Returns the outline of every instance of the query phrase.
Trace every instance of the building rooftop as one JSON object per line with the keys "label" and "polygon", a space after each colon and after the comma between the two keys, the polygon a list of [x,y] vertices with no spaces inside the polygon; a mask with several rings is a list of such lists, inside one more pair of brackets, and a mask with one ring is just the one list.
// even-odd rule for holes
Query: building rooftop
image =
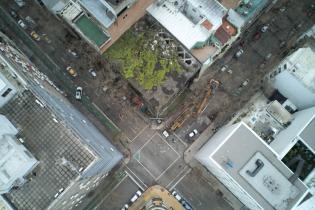
{"label": "building rooftop", "polygon": [[19,130],[18,136],[23,139],[25,146],[40,162],[30,178],[30,181],[26,183],[21,187],[12,191],[5,195],[13,205],[19,209],[46,209],[54,199],[55,194],[62,188],[66,188],[75,178],[79,176],[80,172],[86,169],[96,158],[87,147],[83,145],[75,134],[71,130],[60,123],[56,123],[54,115],[47,107],[43,108],[36,102],[37,98],[29,91],[25,91],[5,106],[0,109],[0,114],[5,114],[8,118]]}
{"label": "building rooftop", "polygon": [[137,199],[138,200],[127,209],[134,210],[140,210],[138,209],[145,210],[185,210],[185,209],[173,195],[164,188],[161,186],[156,185],[149,188],[143,193],[141,197]]}
{"label": "building rooftop", "polygon": [[110,27],[114,22],[117,17],[117,15],[116,13],[108,2],[104,0],[96,0],[92,1],[88,0],[80,0],[80,4],[91,14],[94,16],[97,21],[98,21],[106,28]]}
{"label": "building rooftop", "polygon": [[162,4],[158,1],[150,6],[147,11],[180,42],[188,49],[191,49],[199,42],[203,43],[207,41],[211,35],[213,31],[217,30],[222,23],[222,18],[226,13],[226,9],[215,0],[197,0],[193,1],[189,0],[181,0],[176,3],[169,1],[164,1]]}
{"label": "building rooftop", "polygon": [[22,54],[10,45],[10,41],[2,35],[6,43],[0,43],[1,50],[0,59],[7,64],[1,71],[12,85],[17,89],[17,95],[6,104],[0,108],[0,114],[5,115],[18,131],[17,137],[39,162],[36,168],[26,178],[27,182],[21,186],[13,189],[8,193],[4,195],[12,205],[18,209],[47,209],[56,199],[61,197],[63,191],[67,192],[73,183],[87,177],[92,177],[98,174],[104,174],[108,172],[121,160],[122,156],[110,142],[96,129],[94,125],[70,104],[60,93],[61,91]]}
{"label": "building rooftop", "polygon": [[[301,140],[303,143],[307,145],[310,150],[314,153],[315,153],[315,147],[314,138],[313,138],[315,134],[315,107],[297,112],[293,115],[294,119],[290,125],[285,129],[278,134],[275,140],[276,141],[271,142],[271,147],[282,157],[288,152],[293,145],[292,143],[296,142],[297,140]],[[293,141],[294,139],[294,142],[290,142]]]}
{"label": "building rooftop", "polygon": [[0,209],[3,210],[14,210],[12,206],[1,196],[0,197]]}
{"label": "building rooftop", "polygon": [[25,181],[24,176],[31,172],[31,170],[39,163],[30,152],[21,144],[16,140],[15,136],[18,132],[11,123],[5,116],[1,115],[0,116],[0,151],[0,194],[6,193],[10,191],[12,187],[23,185]]}
{"label": "building rooftop", "polygon": [[[291,182],[288,180],[293,174],[282,161],[278,159],[277,154],[253,131],[244,123],[242,122],[232,126],[221,142],[219,147],[212,154],[208,154],[209,158],[216,162],[220,168],[226,172],[233,179],[264,209],[288,209],[297,204],[307,191],[307,187],[298,179]],[[212,142],[210,141],[201,149],[200,153],[207,155],[208,149],[212,147]],[[203,164],[207,165],[206,160],[203,160]]]}

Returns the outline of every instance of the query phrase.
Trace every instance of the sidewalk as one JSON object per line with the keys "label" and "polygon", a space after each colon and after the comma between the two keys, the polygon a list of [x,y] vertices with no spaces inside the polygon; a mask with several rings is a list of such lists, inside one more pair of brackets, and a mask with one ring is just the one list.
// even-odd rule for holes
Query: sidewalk
{"label": "sidewalk", "polygon": [[109,29],[108,32],[109,32],[111,36],[111,40],[102,45],[100,48],[101,53],[103,53],[114,43],[133,25],[141,18],[146,14],[146,9],[156,0],[138,0],[137,2],[119,16],[115,22]]}

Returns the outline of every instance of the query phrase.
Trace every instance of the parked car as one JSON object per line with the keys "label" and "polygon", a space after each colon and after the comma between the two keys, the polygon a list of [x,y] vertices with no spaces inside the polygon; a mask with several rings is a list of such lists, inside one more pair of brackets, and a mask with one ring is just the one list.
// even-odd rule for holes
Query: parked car
{"label": "parked car", "polygon": [[26,6],[25,5],[25,1],[23,0],[15,0],[15,3],[20,7]]}
{"label": "parked car", "polygon": [[138,190],[135,194],[130,200],[131,203],[134,203],[142,194],[140,190]]}
{"label": "parked car", "polygon": [[194,129],[193,131],[188,134],[190,138],[191,138],[198,134],[198,133],[197,129]]}
{"label": "parked car", "polygon": [[40,41],[41,39],[39,35],[34,31],[33,30],[30,34],[33,39],[37,41]]}
{"label": "parked car", "polygon": [[261,28],[261,32],[264,33],[268,30],[269,26],[270,25],[265,25]]}
{"label": "parked car", "polygon": [[182,199],[182,197],[174,190],[173,189],[172,194],[178,201],[181,201]]}
{"label": "parked car", "polygon": [[79,57],[78,53],[74,50],[70,49],[68,49],[67,52],[75,58],[78,58]]}
{"label": "parked car", "polygon": [[165,138],[169,137],[169,134],[165,129],[162,133]]}
{"label": "parked car", "polygon": [[16,19],[18,18],[18,16],[15,10],[11,10],[10,13],[11,16]]}
{"label": "parked car", "polygon": [[92,77],[96,77],[97,76],[96,72],[94,68],[92,68],[88,70],[89,72],[92,76]]}
{"label": "parked car", "polygon": [[130,207],[129,206],[128,204],[125,204],[124,207],[121,208],[121,210],[126,210]]}
{"label": "parked car", "polygon": [[70,66],[69,65],[66,69],[68,72],[72,77],[76,77],[77,75],[77,73],[75,69]]}
{"label": "parked car", "polygon": [[183,199],[181,201],[182,206],[187,210],[192,210],[192,208],[188,202]]}
{"label": "parked car", "polygon": [[51,43],[51,41],[47,34],[42,34],[43,39],[49,44]]}
{"label": "parked car", "polygon": [[81,100],[82,98],[82,94],[83,88],[81,87],[77,87],[76,90],[75,97],[77,100]]}
{"label": "parked car", "polygon": [[236,52],[235,57],[238,58],[244,53],[244,50],[242,48],[240,49]]}
{"label": "parked car", "polygon": [[27,29],[27,25],[25,23],[21,18],[18,22],[18,24],[21,28],[26,29]]}

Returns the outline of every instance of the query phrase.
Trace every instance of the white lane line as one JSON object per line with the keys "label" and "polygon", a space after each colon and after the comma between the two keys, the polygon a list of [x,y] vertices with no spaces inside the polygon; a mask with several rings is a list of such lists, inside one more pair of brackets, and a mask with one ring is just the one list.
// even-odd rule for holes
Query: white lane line
{"label": "white lane line", "polygon": [[172,191],[179,182],[191,171],[191,167],[177,182],[170,188],[170,191]]}
{"label": "white lane line", "polygon": [[150,169],[148,169],[139,161],[135,159],[148,173],[152,176],[155,181],[156,179],[156,177],[148,170]]}
{"label": "white lane line", "polygon": [[176,153],[179,158],[180,156],[180,154],[167,142],[158,132],[157,134],[169,147]]}
{"label": "white lane line", "polygon": [[174,131],[173,135],[180,140],[182,144],[186,147],[189,146],[177,135]]}
{"label": "white lane line", "polygon": [[147,189],[148,186],[135,174],[127,165],[126,168],[139,180]]}
{"label": "white lane line", "polygon": [[138,138],[139,135],[143,133],[146,128],[148,128],[149,125],[148,125],[144,126],[144,128],[130,141],[134,141],[137,137]]}
{"label": "white lane line", "polygon": [[108,198],[110,194],[124,181],[128,176],[125,176],[122,180],[117,183],[112,189],[101,201],[100,203],[99,201],[99,204],[95,206],[94,210],[96,210],[103,202],[103,201],[107,199],[107,196]]}
{"label": "white lane line", "polygon": [[187,171],[187,167],[185,166],[174,178],[174,179],[170,181],[172,182],[169,182],[166,186],[167,189],[177,178],[178,177],[181,175],[182,175],[182,174],[186,169]]}
{"label": "white lane line", "polygon": [[178,156],[177,159],[176,159],[162,172],[156,179],[156,180],[160,179],[163,174],[172,166],[180,159],[180,156]]}
{"label": "white lane line", "polygon": [[147,142],[144,143],[134,154],[135,154],[141,151],[144,147],[144,146],[150,142],[156,134],[156,133],[152,135]]}
{"label": "white lane line", "polygon": [[[139,181],[135,181],[137,180],[132,176],[129,174],[127,170],[125,170],[125,172],[136,185],[143,191],[144,191],[144,188],[137,182]],[[137,178],[139,179],[138,176]],[[140,181],[142,182],[141,179]]]}
{"label": "white lane line", "polygon": [[99,112],[101,112],[104,117],[109,121],[110,121],[111,124],[114,125],[114,126],[120,133],[121,129],[106,115],[93,101],[92,104]]}

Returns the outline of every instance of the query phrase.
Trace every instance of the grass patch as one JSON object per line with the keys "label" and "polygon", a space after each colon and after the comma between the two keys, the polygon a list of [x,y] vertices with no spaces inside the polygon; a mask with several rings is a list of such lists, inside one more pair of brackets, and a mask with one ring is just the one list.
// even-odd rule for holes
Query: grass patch
{"label": "grass patch", "polygon": [[121,74],[127,79],[135,79],[144,89],[149,90],[164,83],[167,73],[171,71],[176,71],[181,72],[182,68],[178,62],[177,57],[177,51],[175,46],[170,43],[166,43],[162,38],[155,36],[155,33],[149,30],[137,33],[129,29],[114,45],[112,45],[104,55],[109,60],[113,59],[118,61],[122,64]]}

